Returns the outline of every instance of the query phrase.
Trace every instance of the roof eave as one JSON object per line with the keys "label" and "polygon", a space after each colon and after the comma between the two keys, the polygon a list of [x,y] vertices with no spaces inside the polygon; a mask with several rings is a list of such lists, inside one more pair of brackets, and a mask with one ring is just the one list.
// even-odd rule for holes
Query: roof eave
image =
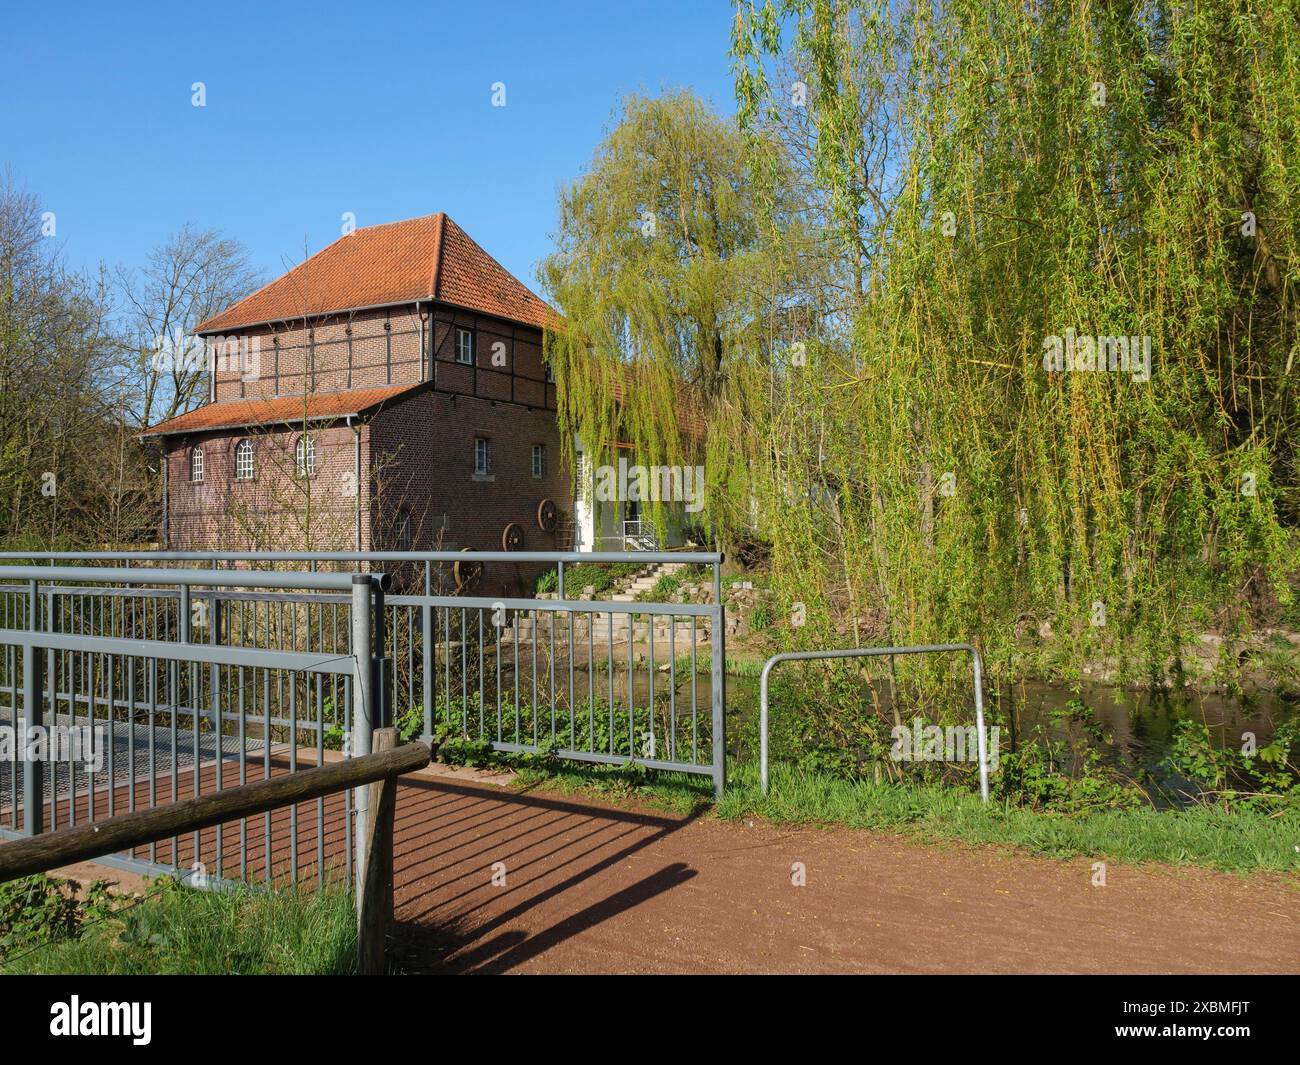
{"label": "roof eave", "polygon": [[389,404],[400,402],[433,386],[431,381],[421,381],[382,399],[354,409],[312,415],[306,414],[290,418],[226,423],[221,424],[183,427],[168,429],[166,421],[137,435],[139,439],[210,432],[228,431],[234,429],[250,429],[268,426],[288,426],[308,422],[327,422],[365,415],[376,411]]}
{"label": "roof eave", "polygon": [[204,336],[230,329],[245,329],[261,326],[295,322],[300,320],[359,313],[367,311],[414,305],[430,301],[431,297],[424,295],[396,301],[344,308],[316,311],[294,316],[232,323],[219,327],[209,327],[208,323],[201,324],[195,331],[195,336]]}
{"label": "roof eave", "polygon": [[195,336],[205,336],[233,329],[241,330],[262,326],[274,325],[308,319],[313,319],[407,306],[418,306],[424,303],[432,303],[467,312],[482,315],[502,321],[539,329],[555,329],[557,325],[519,319],[454,302],[443,298],[424,295],[400,301],[315,312],[289,318],[279,318],[245,322],[239,322],[216,328],[198,327],[195,332]]}
{"label": "roof eave", "polygon": [[310,422],[333,421],[363,415],[381,404],[376,404],[356,411],[347,411],[318,415],[308,415],[300,418],[247,422],[239,422],[168,429],[159,427],[140,434],[140,439],[176,435],[183,435],[239,429],[250,429],[271,426],[293,425],[302,422]]}

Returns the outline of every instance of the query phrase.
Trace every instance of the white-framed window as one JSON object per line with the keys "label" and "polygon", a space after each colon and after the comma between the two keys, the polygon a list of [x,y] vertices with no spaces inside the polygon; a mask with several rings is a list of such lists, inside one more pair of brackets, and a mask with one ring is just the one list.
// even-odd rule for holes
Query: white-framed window
{"label": "white-framed window", "polygon": [[546,475],[546,450],[545,445],[537,444],[532,445],[532,477],[539,480],[544,479]]}
{"label": "white-framed window", "polygon": [[195,483],[202,482],[204,478],[204,456],[202,446],[195,446],[190,450],[189,459],[190,481]]}
{"label": "white-framed window", "polygon": [[252,480],[254,476],[254,454],[251,440],[245,438],[238,442],[235,449],[235,479],[240,480]]}
{"label": "white-framed window", "polygon": [[394,527],[394,535],[395,551],[410,551],[412,547],[412,525],[410,512],[402,508],[396,516]]}
{"label": "white-framed window", "polygon": [[475,350],[475,335],[472,329],[456,327],[455,358],[457,363],[469,365],[474,364]]}
{"label": "white-framed window", "polygon": [[298,477],[309,478],[313,477],[316,471],[316,448],[314,438],[306,433],[299,437],[295,446],[295,460]]}
{"label": "white-framed window", "polygon": [[493,471],[493,460],[491,442],[487,437],[477,437],[475,441],[474,462],[474,470],[475,476],[490,476]]}

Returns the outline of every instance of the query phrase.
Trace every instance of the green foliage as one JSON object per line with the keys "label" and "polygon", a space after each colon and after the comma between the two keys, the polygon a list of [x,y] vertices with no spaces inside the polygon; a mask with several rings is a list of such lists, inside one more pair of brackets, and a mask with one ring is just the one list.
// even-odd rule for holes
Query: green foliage
{"label": "green foliage", "polygon": [[1088,747],[1070,770],[1066,768],[1074,754],[1065,742],[1034,736],[1015,751],[1001,754],[998,770],[991,779],[992,792],[1008,805],[1020,808],[1068,813],[1097,809],[1136,809],[1150,804],[1143,793],[1108,770],[1098,748]]}
{"label": "green foliage", "polygon": [[42,875],[35,875],[17,880],[0,883],[0,963],[8,956],[43,944],[77,938],[86,922],[101,919],[111,911],[113,902],[103,881],[94,881],[88,887],[84,897],[77,896],[81,886],[74,881],[59,880]]}
{"label": "green foliage", "polygon": [[[696,407],[705,420],[706,513],[725,545],[757,545],[770,555],[776,636],[789,648],[979,640],[991,676],[1022,676],[1029,663],[1075,679],[1086,663],[1107,659],[1121,680],[1163,680],[1190,641],[1210,626],[1240,637],[1263,619],[1295,615],[1287,572],[1298,564],[1294,381],[1300,200],[1291,176],[1300,169],[1300,23],[1293,10],[1234,3],[1016,6],[966,0],[940,6],[872,0],[758,0],[740,6],[733,33],[739,126],[682,94],[627,101],[584,178],[563,194],[557,248],[542,276],[566,323],[546,344],[561,381],[561,426],[599,454],[628,441],[641,461],[675,464],[695,447],[679,412]],[[1151,349],[1151,372],[1057,372],[1045,356],[1072,338],[1135,337],[1134,354]],[[934,680],[938,666],[916,659],[897,665],[899,683]],[[806,607],[805,626],[782,624],[792,603]],[[646,211],[658,221],[653,239],[638,229]],[[842,741],[863,747],[870,736],[845,729]],[[792,79],[805,83],[806,101],[793,103]]]}
{"label": "green foliage", "polygon": [[637,601],[654,602],[671,602],[680,590],[684,582],[678,574],[666,573],[659,576],[652,587],[637,594]]}
{"label": "green foliage", "polygon": [[[782,257],[792,255],[793,239],[778,248],[760,228],[757,207],[746,176],[745,142],[738,129],[689,92],[671,92],[652,99],[634,95],[622,101],[615,123],[582,179],[562,192],[556,249],[539,270],[544,289],[564,314],[564,328],[546,332],[546,356],[559,381],[558,412],[568,462],[576,433],[598,463],[611,462],[617,444],[631,444],[640,463],[676,466],[697,461],[701,443],[684,430],[702,413],[708,416],[726,396],[733,368],[765,344],[768,316],[777,312],[793,315],[793,303],[805,283]],[[781,198],[779,209],[791,234],[798,226],[798,208],[792,198]],[[706,464],[707,493],[722,492],[726,471]],[[817,272],[817,261],[808,258],[799,269],[809,276]],[[662,525],[662,506],[651,500],[648,511]]]}
{"label": "green foliage", "polygon": [[[800,175],[836,242],[835,268],[858,296],[849,327],[795,367],[777,356],[741,388],[772,401],[717,434],[749,450],[757,476],[761,535],[771,541],[776,577],[810,606],[804,639],[824,641],[846,611],[897,643],[983,636],[993,666],[1012,667],[1022,618],[1050,619],[1065,636],[1065,672],[1104,654],[1131,676],[1162,675],[1181,647],[1220,610],[1229,625],[1249,625],[1252,609],[1284,609],[1292,593],[1284,578],[1296,510],[1295,404],[1290,399],[1296,311],[1286,291],[1300,259],[1300,201],[1286,176],[1300,160],[1300,27],[1292,15],[1229,2],[1013,8],[977,0],[931,5],[786,0],[742,7],[733,44],[741,118],[759,156],[774,139],[806,133],[809,163]],[[1152,379],[1126,372],[1046,372],[1043,353],[1070,329],[1077,335],[1150,337]],[[807,122],[793,118],[780,62],[808,81]],[[1241,231],[1246,210],[1259,228],[1249,239]],[[1093,624],[1094,603],[1106,606],[1105,625]]]}
{"label": "green foliage", "polygon": [[1169,769],[1194,786],[1188,797],[1229,805],[1253,804],[1265,808],[1275,807],[1277,797],[1300,796],[1300,721],[1294,719],[1279,726],[1270,744],[1252,751],[1214,746],[1205,723],[1187,720],[1177,722],[1166,761]]}
{"label": "green foliage", "polygon": [[335,974],[353,971],[355,960],[355,918],[351,893],[335,886],[311,893],[258,891],[246,888],[228,892],[200,892],[163,880],[142,900],[122,904],[94,923],[87,922],[79,938],[62,937],[49,945],[5,960],[3,972],[21,974],[135,975],[140,974]]}
{"label": "green foliage", "polygon": [[[583,563],[565,567],[566,596],[571,599],[579,597],[585,587],[593,587],[595,595],[599,596],[615,587],[619,582],[644,568],[640,563]],[[558,575],[554,569],[540,575],[537,592],[555,591],[558,586]]]}
{"label": "green foliage", "polygon": [[[455,694],[449,703],[440,691],[434,707],[435,737],[439,744],[437,758],[448,764],[558,769],[557,751],[566,749],[629,756],[635,759],[666,759],[671,720],[666,677],[656,687],[653,721],[644,700],[638,700],[634,715],[629,715],[626,702],[617,697],[611,702],[606,693],[577,691],[571,705],[566,688],[555,692],[554,706],[542,686],[535,699],[530,691],[503,690],[501,694],[501,738],[507,742],[539,746],[540,753],[494,751],[491,745],[497,737],[497,700],[490,694],[484,706],[476,689],[469,692],[467,699]],[[404,743],[424,735],[423,707],[413,706],[399,713],[396,721]],[[701,758],[709,757],[711,722],[707,708],[702,708],[697,728]],[[690,760],[690,721],[678,718],[677,727],[678,758]],[[640,772],[634,765],[625,768],[628,773]]]}

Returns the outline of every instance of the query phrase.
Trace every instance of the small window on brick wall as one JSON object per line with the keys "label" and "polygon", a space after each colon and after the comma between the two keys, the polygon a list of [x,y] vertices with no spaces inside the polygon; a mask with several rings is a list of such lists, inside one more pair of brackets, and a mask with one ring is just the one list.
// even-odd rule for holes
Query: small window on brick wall
{"label": "small window on brick wall", "polygon": [[474,332],[469,329],[456,327],[455,356],[457,363],[469,365],[474,364],[475,346],[474,341],[475,337]]}
{"label": "small window on brick wall", "polygon": [[243,439],[238,442],[235,451],[235,476],[237,480],[252,480],[254,476],[254,460],[253,447],[250,440]]}
{"label": "small window on brick wall", "polygon": [[190,452],[190,481],[195,483],[204,481],[204,456],[202,446],[194,446]]}
{"label": "small window on brick wall", "polygon": [[488,438],[480,437],[475,439],[474,468],[475,476],[490,476],[493,471],[493,460],[491,442]]}
{"label": "small window on brick wall", "polygon": [[544,479],[546,475],[546,450],[545,445],[536,444],[532,446],[532,477],[539,480]]}
{"label": "small window on brick wall", "polygon": [[298,438],[295,448],[295,458],[297,474],[302,478],[312,478],[316,471],[316,450],[314,438],[309,435],[305,434]]}

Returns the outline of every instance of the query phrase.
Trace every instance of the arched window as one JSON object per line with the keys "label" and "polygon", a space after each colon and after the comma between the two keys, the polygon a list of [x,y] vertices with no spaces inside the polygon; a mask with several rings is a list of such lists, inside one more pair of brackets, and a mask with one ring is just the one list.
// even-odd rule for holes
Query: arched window
{"label": "arched window", "polygon": [[235,451],[235,476],[237,480],[250,480],[254,478],[254,455],[251,440],[244,438],[237,443]]}
{"label": "arched window", "polygon": [[298,476],[309,478],[314,476],[316,463],[316,452],[314,439],[306,433],[298,438],[295,449],[296,465]]}
{"label": "arched window", "polygon": [[204,456],[202,446],[194,446],[190,451],[189,457],[190,475],[191,482],[202,482],[204,478]]}

